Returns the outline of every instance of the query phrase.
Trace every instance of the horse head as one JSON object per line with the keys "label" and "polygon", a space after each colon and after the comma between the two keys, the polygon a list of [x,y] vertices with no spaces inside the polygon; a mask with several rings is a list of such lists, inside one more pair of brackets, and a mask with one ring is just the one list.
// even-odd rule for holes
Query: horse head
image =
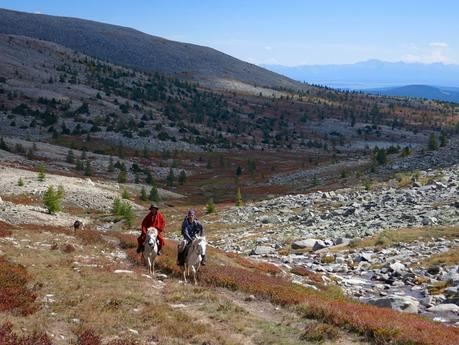
{"label": "horse head", "polygon": [[197,245],[199,255],[206,255],[206,246],[207,242],[205,236],[201,237],[200,236],[196,236],[195,242],[196,240],[196,247]]}
{"label": "horse head", "polygon": [[156,243],[156,240],[158,235],[158,231],[156,228],[152,227],[149,227],[147,233],[146,242],[152,247],[154,247]]}

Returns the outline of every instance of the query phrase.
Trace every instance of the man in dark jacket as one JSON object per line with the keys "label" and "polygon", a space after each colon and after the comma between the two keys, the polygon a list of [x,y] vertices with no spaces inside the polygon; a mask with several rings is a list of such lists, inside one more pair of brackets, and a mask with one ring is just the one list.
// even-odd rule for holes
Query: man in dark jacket
{"label": "man in dark jacket", "polygon": [[[198,236],[203,237],[204,233],[203,227],[196,217],[194,210],[189,210],[187,216],[184,220],[182,224],[182,234],[184,239],[178,248],[178,254],[177,263],[179,266],[183,266],[187,255],[188,249],[193,240]],[[201,264],[205,265],[206,256],[203,256]]]}

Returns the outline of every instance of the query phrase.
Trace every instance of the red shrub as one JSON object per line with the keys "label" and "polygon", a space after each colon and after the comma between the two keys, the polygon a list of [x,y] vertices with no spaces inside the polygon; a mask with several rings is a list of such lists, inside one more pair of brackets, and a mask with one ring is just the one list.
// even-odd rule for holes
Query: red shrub
{"label": "red shrub", "polygon": [[52,343],[46,334],[42,332],[35,332],[30,335],[19,336],[13,333],[11,323],[6,322],[0,326],[0,344],[5,345],[52,345]]}
{"label": "red shrub", "polygon": [[277,274],[281,272],[281,271],[276,265],[264,262],[258,262],[254,261],[244,258],[239,255],[235,253],[226,253],[226,255],[242,266],[248,268],[267,273],[272,274]]}
{"label": "red shrub", "polygon": [[296,266],[292,268],[290,272],[297,275],[303,276],[308,278],[312,281],[316,283],[322,284],[323,283],[322,279],[320,275],[302,266]]}
{"label": "red shrub", "polygon": [[75,247],[71,244],[66,244],[62,249],[63,252],[66,253],[71,253],[75,251]]}
{"label": "red shrub", "polygon": [[94,330],[90,329],[87,329],[78,334],[76,344],[79,345],[100,345],[102,344],[101,339],[98,335],[95,334]]}
{"label": "red shrub", "polygon": [[12,231],[9,229],[13,228],[13,226],[1,221],[0,222],[0,237],[5,237],[10,236],[12,235]]}
{"label": "red shrub", "polygon": [[30,277],[26,270],[23,266],[9,262],[4,257],[0,257],[0,311],[8,311],[26,316],[36,311],[38,307],[35,303],[36,296],[27,288],[27,284],[30,280]]}

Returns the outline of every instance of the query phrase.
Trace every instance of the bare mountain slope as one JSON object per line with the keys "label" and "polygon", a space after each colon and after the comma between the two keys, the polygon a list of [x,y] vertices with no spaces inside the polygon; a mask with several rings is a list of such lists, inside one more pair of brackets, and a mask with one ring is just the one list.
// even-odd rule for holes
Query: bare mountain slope
{"label": "bare mountain slope", "polygon": [[192,78],[205,84],[223,86],[223,82],[229,80],[235,80],[250,84],[272,87],[304,88],[305,86],[288,78],[246,62],[237,59],[208,47],[168,40],[163,38],[146,34],[130,28],[74,18],[51,16],[39,14],[32,14],[0,9],[0,33],[22,35],[58,43],[83,53],[118,64],[138,69]]}

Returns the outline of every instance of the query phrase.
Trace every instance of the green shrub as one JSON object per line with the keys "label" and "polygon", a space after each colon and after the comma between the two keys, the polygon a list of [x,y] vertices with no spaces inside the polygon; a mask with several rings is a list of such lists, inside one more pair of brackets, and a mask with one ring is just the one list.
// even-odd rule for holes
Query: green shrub
{"label": "green shrub", "polygon": [[43,182],[45,179],[45,167],[42,162],[39,166],[38,173],[38,178],[37,176],[38,181]]}
{"label": "green shrub", "polygon": [[123,199],[129,199],[130,196],[128,191],[125,187],[125,189],[123,189],[122,196]]}
{"label": "green shrub", "polygon": [[215,204],[212,198],[210,198],[206,206],[206,213],[208,214],[215,213],[216,209],[215,208]]}
{"label": "green shrub", "polygon": [[126,201],[122,201],[118,198],[115,198],[114,202],[113,203],[113,212],[115,215],[120,217],[120,218],[125,220],[128,225],[129,226],[133,226],[132,225],[134,218],[134,213],[131,205]]}
{"label": "green shrub", "polygon": [[24,182],[21,176],[18,180],[17,185],[21,187],[24,186]]}
{"label": "green shrub", "polygon": [[53,186],[49,186],[43,196],[43,202],[45,207],[51,215],[52,214],[61,210],[61,206],[60,202],[63,197],[63,189],[60,188],[56,191]]}
{"label": "green shrub", "polygon": [[145,187],[142,187],[141,190],[140,195],[140,199],[143,201],[147,201],[148,199],[147,193],[146,192]]}

